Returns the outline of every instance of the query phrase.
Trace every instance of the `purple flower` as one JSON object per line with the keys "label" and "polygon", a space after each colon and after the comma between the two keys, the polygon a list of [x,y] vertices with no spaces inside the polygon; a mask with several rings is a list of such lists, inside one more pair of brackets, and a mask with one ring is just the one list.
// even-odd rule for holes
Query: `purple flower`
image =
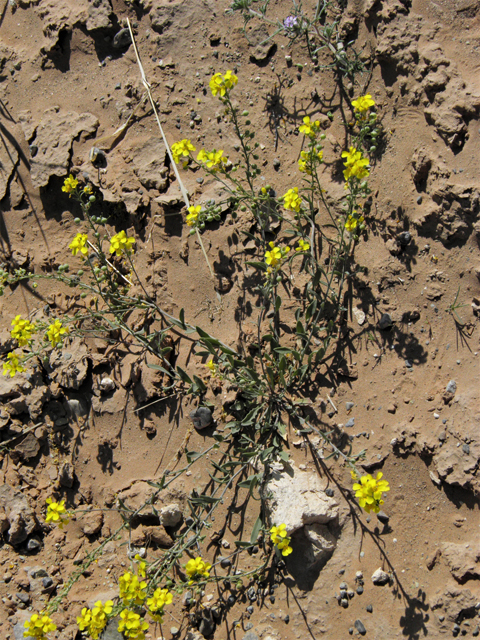
{"label": "purple flower", "polygon": [[284,21],[283,25],[286,30],[293,29],[298,24],[298,20],[297,17],[293,16],[288,16]]}

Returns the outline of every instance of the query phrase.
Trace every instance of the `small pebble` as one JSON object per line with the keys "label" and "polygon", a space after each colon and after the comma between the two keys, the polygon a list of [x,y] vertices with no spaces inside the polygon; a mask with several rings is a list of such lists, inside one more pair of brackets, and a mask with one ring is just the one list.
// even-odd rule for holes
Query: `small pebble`
{"label": "small pebble", "polygon": [[171,632],[172,636],[175,636],[179,634],[179,629],[176,627],[171,627],[170,630],[170,634]]}
{"label": "small pebble", "polygon": [[345,425],[346,428],[350,428],[354,426],[355,424],[355,418],[350,418],[346,424]]}
{"label": "small pebble", "polygon": [[370,613],[374,612],[373,611],[373,606],[371,605],[367,605],[366,607],[366,611]]}
{"label": "small pebble", "polygon": [[417,199],[417,204],[421,204],[423,199],[422,200],[422,196],[420,194]]}
{"label": "small pebble", "polygon": [[359,595],[363,594],[364,590],[363,585],[362,587],[361,585],[357,587],[356,591],[358,595]]}
{"label": "small pebble", "polygon": [[366,629],[363,623],[358,619],[357,619],[354,624],[355,627],[359,633],[359,634],[364,635],[366,634]]}
{"label": "small pebble", "polygon": [[462,449],[465,454],[469,455],[470,453],[470,449],[468,444],[463,444]]}
{"label": "small pebble", "polygon": [[290,619],[289,615],[288,614],[284,617],[284,621],[287,625],[289,623]]}
{"label": "small pebble", "polygon": [[334,490],[332,488],[329,488],[325,489],[325,494],[329,497],[333,497],[334,495]]}
{"label": "small pebble", "polygon": [[229,606],[233,606],[235,604],[236,600],[235,596],[234,595],[230,595],[227,600],[227,603]]}
{"label": "small pebble", "polygon": [[340,590],[346,590],[347,588],[347,584],[344,582],[342,582],[339,586]]}
{"label": "small pebble", "polygon": [[249,605],[246,610],[248,613],[253,614],[254,610],[253,606]]}
{"label": "small pebble", "polygon": [[348,608],[348,600],[345,598],[344,598],[340,600],[340,605],[344,608]]}
{"label": "small pebble", "polygon": [[346,410],[349,411],[354,407],[354,403],[352,402],[346,402]]}

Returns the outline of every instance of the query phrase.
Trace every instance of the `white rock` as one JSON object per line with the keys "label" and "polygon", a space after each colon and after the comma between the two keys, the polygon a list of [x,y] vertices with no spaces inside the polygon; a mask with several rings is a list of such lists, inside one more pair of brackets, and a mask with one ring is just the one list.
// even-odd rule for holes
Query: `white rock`
{"label": "white rock", "polygon": [[273,470],[271,477],[266,484],[264,492],[267,508],[270,514],[270,521],[276,525],[285,523],[288,536],[308,524],[325,524],[338,519],[339,510],[337,502],[325,494],[321,480],[316,474],[300,471],[292,463],[290,474],[282,469]]}
{"label": "white rock", "polygon": [[380,568],[373,573],[371,577],[373,584],[382,586],[388,584],[389,582],[389,575],[384,571]]}
{"label": "white rock", "polygon": [[177,525],[182,519],[182,510],[178,504],[173,503],[160,508],[160,521],[163,526],[172,527]]}

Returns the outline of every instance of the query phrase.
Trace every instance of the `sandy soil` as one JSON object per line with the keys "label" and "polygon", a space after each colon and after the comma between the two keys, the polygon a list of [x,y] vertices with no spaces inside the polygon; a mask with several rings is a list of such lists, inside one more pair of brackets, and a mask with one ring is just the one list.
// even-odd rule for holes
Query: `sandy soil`
{"label": "sandy soil", "polygon": [[[202,237],[216,274],[226,286],[219,300],[198,243],[184,224],[179,191],[143,88],[132,45],[113,42],[129,17],[169,142],[189,136],[195,144],[220,148],[233,157],[235,138],[218,101],[207,90],[211,74],[233,68],[239,79],[234,98],[250,112],[260,146],[261,180],[281,193],[299,182],[297,163],[303,138],[298,132],[303,116],[322,117],[326,135],[322,179],[333,202],[344,195],[339,156],[345,145],[341,116],[349,99],[368,91],[374,98],[387,136],[370,174],[374,197],[366,234],[356,249],[356,261],[366,269],[357,290],[351,290],[341,345],[345,367],[319,373],[311,406],[324,425],[348,436],[355,452],[366,449],[365,471],[381,470],[390,483],[383,522],[351,508],[344,491],[352,486],[349,472],[332,459],[320,470],[290,428],[287,447],[300,470],[320,474],[341,509],[335,551],[313,581],[305,577],[299,550],[288,559],[285,578],[252,602],[238,598],[214,630],[215,639],[345,638],[362,634],[371,639],[478,636],[480,610],[479,475],[480,454],[479,327],[480,292],[479,219],[480,10],[477,0],[350,0],[342,10],[341,32],[360,52],[371,72],[355,76],[358,83],[342,95],[330,70],[315,69],[304,47],[278,35],[274,47],[255,48],[265,35],[251,22],[248,45],[239,17],[226,16],[227,0],[147,0],[129,3],[118,0],[19,0],[5,3],[0,26],[0,192],[2,264],[46,273],[72,259],[68,245],[77,229],[78,206],[60,191],[68,172],[87,176],[104,194],[110,228],[137,236],[137,266],[160,305],[171,314],[185,308],[185,317],[232,346],[256,331],[255,299],[248,290],[252,252],[242,234],[251,221],[226,217],[222,223],[208,225]],[[20,638],[24,620],[59,591],[86,554],[107,538],[122,521],[113,506],[118,495],[146,491],[143,481],[158,479],[166,468],[174,469],[187,435],[189,448],[198,451],[211,444],[211,433],[192,431],[192,400],[169,399],[137,411],[160,397],[161,378],[142,361],[140,351],[128,341],[116,346],[92,336],[67,344],[52,373],[31,380],[23,373],[15,389],[7,377],[0,381],[0,442],[15,440],[2,448],[0,468],[3,542],[0,551],[0,638]],[[84,605],[116,594],[118,576],[128,565],[126,532],[80,577],[54,617],[58,628],[51,638],[76,639],[75,617]],[[9,326],[15,314],[61,316],[77,302],[71,290],[61,291],[53,281],[44,281],[36,291],[24,284],[7,290],[0,301],[1,354],[12,350]],[[65,497],[70,508],[104,508],[78,518],[62,531],[44,525],[46,497]],[[258,513],[258,503],[250,500],[244,509],[233,512],[223,538],[226,546],[249,537]],[[162,500],[184,504],[188,493],[209,481],[205,464],[182,477]],[[178,598],[161,630],[146,636],[171,638],[173,626],[185,637],[191,627],[187,609]],[[199,172],[184,173],[186,187],[199,203],[217,195],[218,187]],[[24,496],[27,511],[14,544],[6,502]],[[177,363],[207,379],[202,362],[181,348]],[[106,166],[96,169],[88,158],[93,145],[105,150]],[[272,2],[271,15],[283,20],[291,10],[290,1]],[[219,430],[222,426],[222,395],[209,390]],[[116,143],[106,139],[137,109],[129,127]],[[105,397],[98,388],[105,375],[115,380],[115,391]],[[387,585],[374,585],[370,576],[380,567],[390,575]],[[337,599],[343,581],[353,593],[345,609]],[[148,519],[132,535],[139,546],[145,545]],[[378,325],[385,313],[394,321],[387,331]],[[205,592],[205,605],[218,596],[212,585]],[[210,544],[210,557],[221,555],[225,546]],[[242,567],[255,566],[256,554],[243,559]],[[229,515],[219,509],[216,525]],[[150,561],[162,551],[148,550]]]}

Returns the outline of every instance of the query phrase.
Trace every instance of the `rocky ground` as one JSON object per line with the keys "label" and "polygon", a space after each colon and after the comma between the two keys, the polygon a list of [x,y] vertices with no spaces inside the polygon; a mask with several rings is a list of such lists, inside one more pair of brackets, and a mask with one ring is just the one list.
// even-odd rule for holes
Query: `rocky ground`
{"label": "rocky ground", "polygon": [[[479,467],[480,461],[479,332],[480,292],[479,146],[480,142],[480,10],[477,0],[350,0],[341,4],[340,34],[357,49],[370,73],[356,74],[356,86],[345,86],[350,99],[366,91],[373,96],[387,136],[369,177],[375,195],[366,234],[356,249],[356,261],[366,269],[350,296],[339,365],[318,375],[310,409],[327,428],[349,437],[354,451],[366,450],[365,471],[382,471],[392,486],[378,519],[352,507],[350,473],[334,460],[323,461],[322,443],[314,440],[310,449],[290,428],[287,439],[295,481],[279,471],[270,479],[270,510],[294,532],[284,580],[252,586],[243,596],[227,593],[222,615],[191,621],[186,601],[175,601],[162,627],[148,636],[258,640],[361,636],[374,639],[479,636],[480,619]],[[297,163],[302,143],[298,129],[305,115],[320,119],[326,136],[322,180],[333,203],[344,196],[340,159],[345,142],[341,115],[346,103],[331,72],[314,67],[305,48],[281,35],[264,46],[265,31],[252,21],[245,39],[240,18],[226,15],[228,0],[9,0],[0,17],[0,159],[1,260],[5,269],[22,267],[46,275],[73,258],[68,248],[80,209],[60,188],[69,172],[88,178],[102,192],[111,230],[125,229],[137,238],[136,262],[148,291],[168,313],[179,313],[230,345],[250,339],[256,329],[255,302],[246,298],[254,250],[242,234],[253,221],[227,216],[222,224],[207,226],[203,239],[217,278],[211,279],[200,247],[183,222],[181,195],[143,87],[125,21],[129,16],[169,143],[189,136],[194,143],[235,153],[233,130],[207,86],[212,73],[233,69],[239,78],[234,99],[250,111],[260,145],[261,179],[281,193],[299,182]],[[54,617],[59,629],[50,636],[63,640],[78,638],[75,619],[83,606],[118,594],[117,578],[128,564],[127,543],[147,548],[150,561],[171,546],[187,515],[187,496],[208,481],[206,466],[195,466],[159,495],[155,510],[144,514],[128,538],[108,540],[122,520],[114,508],[121,499],[133,509],[144,503],[163,470],[177,468],[177,453],[186,447],[198,451],[211,444],[211,430],[196,431],[189,416],[195,405],[190,399],[153,402],[162,396],[163,376],[131,340],[115,344],[98,335],[69,339],[48,365],[0,379],[0,530],[0,638],[22,638],[24,621],[59,592],[88,553],[104,542],[103,553],[78,580]],[[16,313],[35,320],[62,316],[81,302],[77,293],[45,279],[36,290],[27,284],[5,289],[1,302],[0,351],[4,356],[15,347],[9,328]],[[220,576],[230,571],[228,556],[238,539],[248,539],[258,515],[258,503],[250,500],[244,509],[218,511],[215,526],[227,518],[229,527],[210,540],[208,554],[219,561]],[[63,530],[45,524],[45,499],[54,495],[83,512]],[[217,185],[197,172],[183,173],[188,192],[200,203],[219,196]],[[208,394],[219,431],[229,389],[210,386]],[[177,362],[208,380],[202,363],[191,361],[182,347]],[[271,15],[282,20],[292,11],[290,1],[272,2]],[[206,612],[218,598],[213,585],[203,595]],[[259,550],[242,560],[242,569],[258,565]]]}

